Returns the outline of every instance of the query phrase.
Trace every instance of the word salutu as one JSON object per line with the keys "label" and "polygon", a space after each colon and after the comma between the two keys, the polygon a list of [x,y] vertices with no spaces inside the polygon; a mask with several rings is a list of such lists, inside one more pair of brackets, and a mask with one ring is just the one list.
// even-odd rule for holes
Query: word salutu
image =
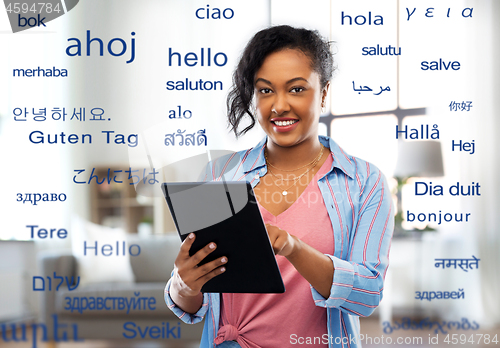
{"label": "word salutu", "polygon": [[195,133],[188,134],[184,134],[187,130],[181,131],[179,128],[176,133],[165,134],[164,146],[175,145],[175,139],[179,140],[177,144],[181,146],[185,145],[186,146],[190,145],[195,146],[195,145],[200,146],[202,145],[207,146],[207,138],[205,134],[205,129],[197,131],[196,144],[195,143]]}
{"label": "word salutu", "polygon": [[[80,281],[80,276],[77,276],[76,283],[76,285],[74,281],[73,276],[71,276],[71,280],[69,280],[67,276],[64,277],[55,275],[57,274],[54,271],[53,276],[54,280],[60,279],[59,283],[56,287],[56,291],[59,291],[59,287],[63,284],[65,279],[67,286],[68,290],[71,291],[75,290],[78,286]],[[45,291],[45,281],[44,277],[37,276],[33,276],[33,291]],[[52,291],[52,278],[49,276],[47,276],[48,283],[48,287],[47,289],[48,291]],[[37,280],[41,280],[41,288],[36,286]]]}
{"label": "word salutu", "polygon": [[[86,108],[85,107],[81,108],[69,108],[71,114],[69,121],[78,121],[82,122],[86,121]],[[68,114],[66,108],[54,107],[50,111],[52,120],[59,121],[66,121],[66,117]],[[47,108],[46,107],[36,110],[35,108],[31,108],[31,113],[33,116],[33,120],[39,122],[44,122],[47,118]],[[13,108],[14,121],[27,121],[27,117],[30,113],[27,108]],[[92,108],[90,112],[92,116],[87,121],[106,121],[103,117],[104,112],[105,112],[103,108]],[[107,120],[111,120],[109,117]]]}
{"label": "word salutu", "polygon": [[91,184],[93,179],[96,184],[100,185],[106,182],[109,184],[112,182],[117,183],[124,183],[119,173],[128,173],[128,180],[132,180],[128,185],[133,185],[137,184],[142,180],[143,183],[144,184],[148,183],[151,185],[153,185],[160,182],[156,179],[156,175],[160,173],[153,168],[153,171],[146,174],[146,169],[144,168],[142,172],[142,179],[137,175],[132,173],[139,173],[139,169],[133,170],[129,166],[129,170],[113,170],[113,174],[111,174],[111,168],[108,168],[106,177],[102,177],[102,180],[100,180],[98,175],[94,173],[96,168],[92,168],[92,171],[88,180],[81,181],[77,181],[77,176],[85,171],[85,169],[77,169],[73,170],[78,173],[73,177],[73,182],[77,184]]}
{"label": "word salutu", "polygon": [[65,297],[66,304],[65,304],[64,309],[71,312],[78,311],[81,315],[85,311],[115,310],[126,311],[126,315],[130,313],[130,311],[135,312],[142,310],[156,310],[156,298],[152,296],[150,297],[139,297],[141,292],[134,292],[134,297],[129,298],[125,297],[87,297],[83,296],[79,297]]}
{"label": "word salutu", "polygon": [[[357,89],[356,89],[354,81],[353,82],[353,90],[357,92],[359,93],[357,94],[361,94],[361,92],[369,91],[373,91],[372,90],[370,87],[366,86],[361,86]],[[384,88],[383,89],[381,85],[380,87],[380,92],[378,93],[372,93],[375,95],[379,95],[383,92],[386,91],[390,91],[390,87],[388,86]]]}
{"label": "word salutu", "polygon": [[450,292],[446,291],[445,292],[439,291],[424,291],[422,292],[418,291],[414,292],[416,293],[415,299],[419,300],[423,300],[425,299],[429,301],[433,300],[434,299],[464,299],[464,290],[462,289],[458,289],[458,291],[454,291]]}
{"label": "word salutu", "polygon": [[419,321],[417,320],[413,320],[408,317],[404,317],[401,321],[395,320],[393,325],[387,321],[383,322],[383,332],[386,334],[391,334],[393,331],[401,329],[404,330],[431,330],[436,327],[434,333],[440,332],[446,335],[447,331],[444,329],[469,330],[478,330],[480,325],[473,321],[471,325],[467,318],[461,318],[461,321],[456,321],[448,322],[444,321],[430,320],[429,318],[425,318]]}
{"label": "word salutu", "polygon": [[378,43],[376,47],[363,47],[362,50],[362,55],[365,56],[387,56],[385,55],[393,56],[397,56],[401,55],[401,48],[399,47],[393,47],[390,45],[384,49]]}
{"label": "word salutu", "polygon": [[469,271],[466,269],[473,269],[474,264],[478,270],[478,264],[480,260],[481,259],[477,259],[473,254],[472,259],[435,259],[435,267],[437,268],[442,267],[443,270],[445,267],[445,262],[446,264],[446,268],[451,268],[452,265],[456,270],[457,266],[457,262],[459,262],[458,266],[464,271],[467,272]]}
{"label": "word salutu", "polygon": [[50,199],[49,197],[49,193],[39,194],[41,193],[25,193],[23,199],[23,194],[21,193],[16,193],[17,197],[16,201],[25,203],[28,202],[32,203],[32,205],[37,205],[37,203],[41,201],[44,202],[65,201],[67,198],[66,194],[63,193],[59,194],[54,193],[50,193]]}
{"label": "word salutu", "polygon": [[[472,182],[472,184],[467,186],[461,185],[458,181],[456,185],[451,185],[448,191],[451,196],[481,196],[479,191],[480,187],[479,183]],[[432,182],[426,183],[427,182],[416,181],[415,184],[415,195],[418,196],[427,194],[433,196],[443,196],[443,185],[432,185]]]}

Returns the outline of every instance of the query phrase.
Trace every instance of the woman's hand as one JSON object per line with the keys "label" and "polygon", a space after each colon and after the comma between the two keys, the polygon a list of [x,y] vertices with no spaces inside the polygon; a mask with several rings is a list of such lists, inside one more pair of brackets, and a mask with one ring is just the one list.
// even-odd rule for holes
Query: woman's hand
{"label": "woman's hand", "polygon": [[225,271],[225,267],[220,267],[227,262],[227,257],[221,257],[215,260],[200,266],[198,265],[205,257],[216,249],[215,243],[210,243],[201,249],[192,256],[189,255],[189,251],[195,239],[194,233],[191,233],[183,242],[174,264],[174,273],[171,284],[170,293],[172,300],[183,310],[190,313],[196,313],[201,306],[202,302],[201,289],[206,282]]}
{"label": "woman's hand", "polygon": [[284,230],[281,229],[276,226],[269,224],[265,224],[269,237],[269,238],[275,254],[287,257],[296,251],[299,246],[299,243],[297,239]]}

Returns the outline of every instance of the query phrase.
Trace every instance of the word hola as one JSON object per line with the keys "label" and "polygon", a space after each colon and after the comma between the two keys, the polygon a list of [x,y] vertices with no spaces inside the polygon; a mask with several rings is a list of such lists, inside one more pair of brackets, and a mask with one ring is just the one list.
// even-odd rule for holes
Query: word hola
{"label": "word hola", "polygon": [[[106,257],[112,256],[114,252],[112,244],[104,244],[101,249],[101,254]],[[128,253],[132,256],[137,256],[140,254],[141,250],[140,246],[136,244],[131,244],[128,249]],[[94,249],[95,253],[95,256],[98,256],[98,243],[99,242],[95,241],[94,247],[88,246],[86,241],[84,241],[84,256],[87,256],[87,249]],[[122,240],[121,256],[125,256],[127,251],[126,242]],[[116,256],[120,256],[120,242],[117,240],[116,245],[115,253],[116,251]],[[136,254],[133,253],[133,248],[136,247]]]}
{"label": "word hola", "polygon": [[[77,277],[76,285],[73,288],[72,286],[74,283],[73,276],[71,276],[71,282],[66,275],[63,279],[63,277],[55,275],[57,274],[54,271],[53,276],[54,280],[59,279],[60,279],[60,283],[56,286],[56,291],[58,291],[60,286],[64,283],[64,279],[65,280],[69,291],[75,290],[78,286],[80,281],[80,276]],[[38,276],[34,276],[33,279],[33,291],[45,291],[45,279],[42,277]],[[48,291],[52,291],[51,281],[51,277],[47,275],[48,283]],[[40,288],[36,288],[36,280],[41,280],[42,282],[42,287]]]}
{"label": "word hola", "polygon": [[[207,3],[206,8],[200,8],[196,10],[195,14],[196,18],[201,19],[231,19],[234,17],[234,11],[230,8],[226,8],[221,11],[219,8],[216,8],[210,9],[210,7]],[[221,14],[222,14],[222,18],[221,18]]]}
{"label": "word hola", "polygon": [[459,141],[459,143],[455,143],[454,139],[453,141],[452,139],[452,151],[455,151],[455,147],[458,147],[459,151],[463,151],[467,152],[471,155],[475,153],[475,143],[473,139],[471,143],[467,142],[462,142],[462,140]]}
{"label": "word hola", "polygon": [[[108,42],[107,46],[107,50],[110,55],[115,57],[124,55],[127,50],[127,44],[123,39],[119,38],[113,38]],[[92,42],[97,42],[99,49],[99,55],[103,56],[104,52],[103,41],[99,38],[90,38],[90,30],[87,30],[86,41],[86,55],[89,56],[91,55],[91,46],[90,48]],[[66,52],[67,55],[72,57],[75,56],[82,56],[82,45],[81,41],[77,38],[70,38],[66,41],[74,40],[76,43],[67,47]],[[128,64],[134,61],[135,57],[135,39],[131,37],[131,54],[130,58],[126,63]],[[121,49],[118,53],[113,50],[113,43],[117,43],[121,44]],[[135,36],[135,32],[131,32],[131,36]]]}
{"label": "word hola", "polygon": [[421,64],[421,70],[425,70],[423,71],[430,70],[447,70],[451,67],[452,70],[460,70],[460,64],[458,61],[448,62],[448,64],[440,58],[439,61],[430,61],[432,62],[422,61]]}
{"label": "word hola", "polygon": [[[50,234],[49,238],[52,239],[56,230],[55,228],[49,230],[51,231],[49,232],[48,233],[47,229],[40,228],[36,233],[37,237],[41,239],[46,239],[50,232]],[[58,229],[57,232],[57,238],[64,239],[66,238],[68,234],[66,229]],[[37,225],[27,225],[26,227],[31,229],[31,238],[34,238],[35,234],[35,228],[39,227]]]}
{"label": "word hola", "polygon": [[396,139],[400,139],[399,138],[400,133],[402,133],[405,139],[439,139],[439,134],[438,125],[434,124],[432,130],[429,130],[429,125],[421,125],[420,128],[421,129],[415,128],[410,129],[410,133],[408,135],[408,127],[409,126],[405,125],[404,130],[399,131],[399,127],[400,126],[396,125]]}
{"label": "word hola", "polygon": [[[479,191],[481,184],[472,182],[472,184],[467,186],[460,185],[458,181],[456,185],[451,185],[449,189],[450,195],[455,196],[479,196],[481,195]],[[432,185],[432,182],[427,183],[418,181],[415,184],[415,194],[416,196],[429,194],[431,196],[443,196],[443,187],[440,185]]]}
{"label": "word hola", "polygon": [[[467,17],[472,18],[472,16],[473,8],[464,8],[462,11],[462,17],[466,18]],[[431,8],[427,8],[425,13],[425,17],[434,17],[434,9],[432,6]],[[411,13],[410,12],[409,8],[406,8],[407,14],[407,21],[409,21],[411,16],[415,13],[416,9],[415,7]],[[451,8],[448,8],[447,15],[446,17],[450,18],[450,12]]]}
{"label": "word hola", "polygon": [[[367,19],[364,15],[359,15],[354,18],[354,23],[358,25],[363,25],[366,23],[369,25],[372,25],[372,14],[370,10],[368,13],[368,23],[367,23]],[[341,25],[344,25],[344,20],[348,19],[348,24],[351,25],[353,21],[350,15],[345,15],[343,10],[341,16]],[[374,18],[373,25],[383,25],[383,17],[380,15],[375,15]],[[347,20],[346,20],[346,24],[347,24]]]}

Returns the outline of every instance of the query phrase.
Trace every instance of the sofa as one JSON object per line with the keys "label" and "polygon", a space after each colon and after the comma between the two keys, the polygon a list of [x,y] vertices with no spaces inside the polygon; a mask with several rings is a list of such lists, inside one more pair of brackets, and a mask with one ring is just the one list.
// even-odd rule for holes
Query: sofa
{"label": "sofa", "polygon": [[153,340],[163,347],[195,347],[199,345],[203,324],[191,325],[184,324],[168,309],[164,301],[164,287],[170,275],[180,244],[180,239],[176,233],[166,235],[142,237],[130,234],[126,237],[129,245],[140,245],[140,255],[128,257],[135,280],[134,282],[111,282],[105,281],[87,284],[77,284],[78,259],[71,251],[43,252],[38,258],[40,274],[45,277],[58,278],[52,279],[51,290],[40,291],[41,299],[40,303],[41,323],[46,325],[48,339],[57,341],[98,339],[130,341],[148,341],[148,348]]}

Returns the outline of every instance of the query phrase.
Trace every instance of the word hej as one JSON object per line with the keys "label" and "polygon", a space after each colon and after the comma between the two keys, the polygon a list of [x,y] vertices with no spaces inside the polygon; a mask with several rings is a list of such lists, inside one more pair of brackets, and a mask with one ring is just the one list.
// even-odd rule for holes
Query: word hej
{"label": "word hej", "polygon": [[[112,56],[116,57],[123,56],[127,51],[127,44],[124,39],[118,38],[111,38],[107,44],[107,52]],[[90,30],[86,30],[86,41],[84,43],[86,48],[85,50],[86,56],[91,56],[91,44],[94,43],[93,47],[96,46],[100,56],[104,56],[104,45],[103,40],[97,37],[95,38],[91,38]],[[74,41],[76,44],[71,45],[66,48],[66,54],[71,57],[78,56],[82,56],[82,42],[77,38],[68,38],[68,42]],[[132,31],[131,34],[132,37],[130,46],[131,48],[130,59],[126,63],[128,64],[134,61],[135,57],[135,40],[133,37],[137,34]]]}
{"label": "word hej", "polygon": [[434,333],[438,333],[439,331],[444,334],[448,333],[444,329],[467,330],[478,330],[480,325],[475,322],[469,323],[468,318],[461,318],[461,321],[454,321],[448,322],[444,321],[430,320],[429,318],[425,318],[421,320],[413,320],[407,317],[403,317],[401,321],[394,320],[393,326],[391,326],[391,323],[387,321],[383,322],[383,332],[386,334],[391,334],[393,331],[401,329],[404,330],[431,330],[436,327]]}
{"label": "word hej", "polygon": [[[24,323],[8,324],[4,323],[0,325],[1,336],[4,342],[13,342],[27,341],[27,327],[30,327],[33,339],[33,343],[32,348],[37,348],[37,343],[38,329],[42,330],[42,342],[48,342],[47,334],[48,330],[46,325],[42,323],[32,323],[28,324]],[[75,342],[83,342],[84,340],[78,337],[78,328],[77,324],[59,324],[57,314],[51,315],[53,323],[48,326],[53,328],[53,338],[50,340],[57,342],[67,342],[71,340]],[[71,325],[72,329],[72,339],[69,338],[68,325]],[[10,331],[11,338],[7,338]],[[21,337],[17,337],[19,333]]]}
{"label": "word hej", "polygon": [[456,270],[457,266],[457,262],[459,262],[459,266],[463,271],[468,272],[467,268],[468,269],[474,269],[472,268],[475,264],[477,270],[478,268],[480,259],[477,259],[473,254],[472,259],[435,259],[436,262],[435,265],[436,268],[442,267],[443,270],[445,267],[445,262],[446,264],[446,268],[451,268],[452,265]]}
{"label": "word hej", "polygon": [[[79,144],[77,143],[86,144],[92,144],[92,134],[82,134],[80,138],[77,134],[72,134],[66,135],[63,131],[59,134],[49,134],[45,135],[42,131],[32,131],[29,135],[29,141],[34,144],[45,144],[45,142],[48,144]],[[138,134],[131,134],[127,137],[122,134],[118,133],[114,135],[114,144],[126,144],[130,147],[136,147],[138,144]],[[109,144],[111,143],[111,135],[116,132],[112,131],[101,131],[101,133],[106,134],[106,143]]]}
{"label": "word hej", "polygon": [[[60,283],[56,286],[56,291],[59,291],[59,287],[64,283],[64,280],[66,280],[67,287],[69,291],[73,291],[74,290],[78,287],[80,280],[80,276],[78,276],[76,281],[76,285],[73,287],[72,286],[74,283],[73,276],[71,276],[71,280],[69,280],[67,276],[64,277],[55,275],[57,274],[54,271],[53,276],[54,280],[59,279],[60,279]],[[37,276],[33,276],[33,291],[45,291],[45,281],[44,277]],[[52,284],[51,277],[47,275],[48,283],[48,291],[52,291]],[[41,288],[36,288],[36,280],[41,280],[42,285]]]}
{"label": "word hej", "polygon": [[85,296],[65,297],[66,304],[63,309],[72,312],[77,311],[81,314],[86,310],[93,310],[97,311],[106,310],[118,310],[122,311],[127,310],[126,314],[128,315],[132,309],[133,314],[139,310],[156,310],[156,299],[154,296],[146,297],[139,297],[141,292],[134,292],[134,297],[126,298],[128,297],[92,297],[94,296],[87,297]]}
{"label": "word hej", "polygon": [[[122,241],[120,250],[120,241],[116,241],[116,250],[113,250],[113,246],[110,244],[106,244],[102,245],[100,251],[102,255],[106,257],[113,256],[115,251],[115,256],[126,256],[127,251],[132,256],[137,256],[140,254],[141,250],[140,246],[136,244],[131,244],[127,250],[127,245],[125,241]],[[94,246],[87,246],[87,241],[84,241],[84,256],[87,256],[87,249],[94,249],[94,256],[99,256],[98,249],[98,243],[99,242],[95,241]],[[133,253],[134,246],[136,249],[136,254]]]}
{"label": "word hej", "polygon": [[452,292],[444,291],[446,292],[438,291],[416,291],[415,294],[416,294],[415,299],[419,300],[423,300],[425,299],[429,301],[433,300],[434,299],[464,299],[464,290],[462,289],[458,289],[458,291],[450,291]]}
{"label": "word hej", "polygon": [[[451,196],[481,196],[480,191],[479,193],[480,185],[481,184],[472,182],[472,184],[467,186],[461,185],[458,181],[455,185],[451,185],[448,191]],[[416,181],[415,184],[415,195],[418,196],[425,195],[427,194],[431,196],[443,196],[443,185],[432,185],[432,181],[428,183],[420,181]]]}
{"label": "word hej", "polygon": [[158,326],[146,326],[142,328],[130,320],[129,322],[124,323],[123,327],[125,331],[122,335],[128,339],[132,339],[136,338],[138,333],[141,339],[181,339],[181,329],[180,322],[177,323],[177,325],[172,325],[168,322],[163,322]]}

